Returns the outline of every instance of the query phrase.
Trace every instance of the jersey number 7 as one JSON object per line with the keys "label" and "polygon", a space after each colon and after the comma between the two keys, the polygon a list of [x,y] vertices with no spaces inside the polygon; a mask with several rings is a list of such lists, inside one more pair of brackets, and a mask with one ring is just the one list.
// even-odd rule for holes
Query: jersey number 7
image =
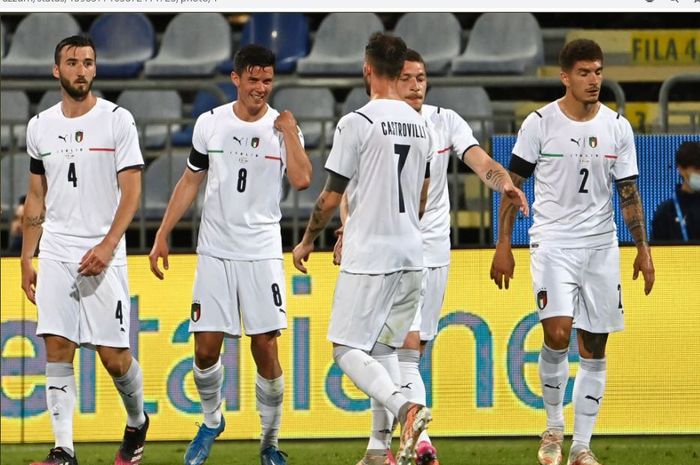
{"label": "jersey number 7", "polygon": [[399,204],[399,213],[405,213],[405,207],[403,194],[401,182],[401,174],[407,159],[407,156],[410,149],[410,145],[400,144],[394,144],[394,150],[396,155],[398,155],[398,165],[397,176],[398,182]]}

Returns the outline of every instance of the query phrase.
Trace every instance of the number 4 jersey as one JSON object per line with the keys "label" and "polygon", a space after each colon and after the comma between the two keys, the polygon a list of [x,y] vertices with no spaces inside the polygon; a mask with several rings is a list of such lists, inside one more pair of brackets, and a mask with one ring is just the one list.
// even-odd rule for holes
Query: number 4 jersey
{"label": "number 4 jersey", "polygon": [[[70,263],[78,263],[85,253],[100,242],[110,229],[120,200],[120,190],[118,184],[118,173],[129,168],[142,168],[144,163],[138,142],[138,134],[132,115],[126,110],[108,101],[98,98],[95,107],[80,117],[68,118],[63,115],[60,102],[30,119],[27,130],[27,151],[31,158],[30,168],[33,174],[45,174],[48,188],[46,195],[46,214],[40,245],[40,257]],[[125,241],[123,236],[116,249],[111,265],[125,265]]]}
{"label": "number 4 jersey", "polygon": [[594,118],[584,122],[577,122],[564,115],[557,100],[530,114],[522,124],[513,152],[510,169],[521,176],[530,177],[534,168],[535,182],[535,200],[533,204],[533,225],[529,230],[531,244],[543,244],[564,248],[599,248],[617,245],[616,227],[613,216],[612,193],[612,181],[637,176],[638,172],[632,128],[626,119],[602,104]]}

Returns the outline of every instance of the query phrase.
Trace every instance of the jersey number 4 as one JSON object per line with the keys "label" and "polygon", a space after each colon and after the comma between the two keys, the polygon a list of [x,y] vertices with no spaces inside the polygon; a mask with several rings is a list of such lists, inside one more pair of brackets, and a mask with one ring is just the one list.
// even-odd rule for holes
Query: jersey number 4
{"label": "jersey number 4", "polygon": [[399,206],[399,213],[405,213],[405,207],[403,194],[401,182],[401,174],[406,162],[408,153],[410,149],[410,145],[400,144],[394,144],[395,155],[398,155],[398,163],[397,176],[398,184]]}
{"label": "jersey number 4", "polygon": [[67,175],[68,182],[73,184],[73,187],[77,187],[77,177],[76,173],[75,164],[76,163],[72,162],[70,164],[69,162],[68,173],[68,177]]}

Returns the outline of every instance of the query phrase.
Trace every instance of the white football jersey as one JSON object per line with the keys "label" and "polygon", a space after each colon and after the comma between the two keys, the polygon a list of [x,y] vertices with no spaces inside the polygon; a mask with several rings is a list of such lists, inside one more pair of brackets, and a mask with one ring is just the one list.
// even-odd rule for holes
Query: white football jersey
{"label": "white football jersey", "polygon": [[[281,218],[280,203],[283,192],[283,180],[287,157],[283,136],[274,127],[274,121],[280,113],[268,106],[265,116],[254,122],[248,122],[238,119],[233,110],[233,103],[227,103],[199,116],[195,125],[192,142],[194,150],[209,158],[205,195],[196,253],[224,259],[244,260],[282,259],[282,248],[279,222]],[[194,165],[191,157],[187,164],[193,171],[200,171],[202,167]],[[303,147],[303,137],[299,130],[299,137]]]}
{"label": "white football jersey", "polygon": [[[62,114],[61,102],[34,116],[27,126],[27,152],[34,159],[33,166],[42,166],[48,185],[46,197],[46,213],[40,244],[40,257],[77,264],[87,251],[99,243],[110,229],[120,200],[120,192],[117,175],[120,171],[135,167],[143,168],[144,163],[139,146],[137,130],[131,112],[99,97],[95,106],[83,116],[68,119]],[[121,265],[126,263],[125,240],[123,236],[117,246],[111,265]]]}
{"label": "white football jersey", "polygon": [[425,117],[436,138],[435,145],[436,149],[431,164],[430,170],[431,174],[428,198],[425,212],[420,223],[423,239],[424,265],[428,267],[440,267],[450,264],[450,203],[447,180],[447,173],[450,153],[455,155],[461,160],[465,151],[474,146],[479,145],[468,123],[452,110],[429,105],[422,105],[421,114]]}
{"label": "white football jersey", "polygon": [[618,180],[638,175],[635,146],[631,125],[625,118],[602,104],[593,120],[582,122],[575,121],[565,116],[556,100],[528,116],[521,127],[514,149],[513,154],[535,165],[535,200],[533,204],[533,224],[529,231],[531,244],[545,244],[565,248],[596,248],[617,245],[616,227],[613,216],[613,178]]}
{"label": "white football jersey", "polygon": [[341,118],[335,131],[333,145],[326,164],[326,169],[350,179],[347,189],[348,201],[348,215],[345,228],[341,271],[359,274],[384,274],[402,270],[417,270],[423,268],[422,243],[418,216],[421,190],[426,174],[426,166],[431,158],[432,138],[425,119],[407,104],[401,100],[373,99],[360,109]]}

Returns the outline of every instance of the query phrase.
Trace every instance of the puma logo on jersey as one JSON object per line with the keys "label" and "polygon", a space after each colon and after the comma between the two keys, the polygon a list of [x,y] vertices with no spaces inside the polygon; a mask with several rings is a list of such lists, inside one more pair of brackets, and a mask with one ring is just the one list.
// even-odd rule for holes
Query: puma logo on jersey
{"label": "puma logo on jersey", "polygon": [[576,139],[572,138],[570,140],[576,144],[578,146],[580,146],[580,139]]}
{"label": "puma logo on jersey", "polygon": [[59,390],[65,392],[63,393],[67,393],[66,388],[67,390],[67,385],[65,385],[61,387],[55,386],[50,386],[49,385],[48,390]]}
{"label": "puma logo on jersey", "polygon": [[598,398],[592,397],[594,396],[587,395],[586,394],[585,399],[589,399],[594,401],[598,404],[600,404],[600,400],[602,399],[602,396]]}
{"label": "puma logo on jersey", "polygon": [[233,136],[233,140],[239,143],[240,146],[242,143],[242,139],[236,138],[238,137]]}
{"label": "puma logo on jersey", "polygon": [[411,386],[414,383],[410,382],[405,385],[400,385],[401,389],[410,389],[408,390],[412,389]]}
{"label": "puma logo on jersey", "polygon": [[336,128],[341,135],[342,133],[342,127],[338,126],[336,127],[338,128]]}
{"label": "puma logo on jersey", "polygon": [[65,142],[67,142],[67,135],[61,136],[62,135],[58,135],[58,138],[64,141]]}

